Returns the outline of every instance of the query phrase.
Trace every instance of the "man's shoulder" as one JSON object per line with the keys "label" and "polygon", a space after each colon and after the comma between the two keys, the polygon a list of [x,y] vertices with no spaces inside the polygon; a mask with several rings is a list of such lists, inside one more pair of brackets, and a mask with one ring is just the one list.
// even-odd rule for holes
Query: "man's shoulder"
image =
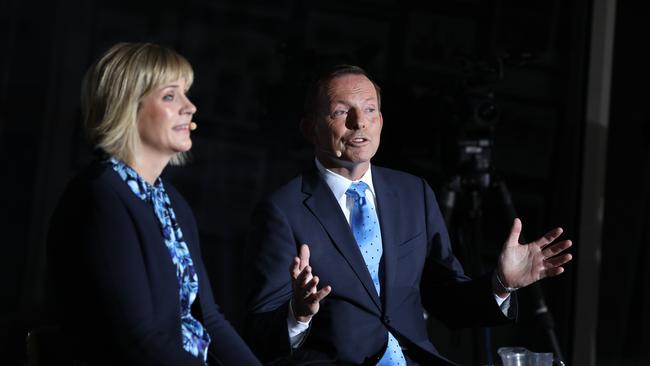
{"label": "man's shoulder", "polygon": [[286,197],[290,197],[294,196],[298,194],[302,191],[303,183],[309,177],[314,178],[312,172],[306,172],[292,178],[281,185],[271,192],[267,197],[270,199],[286,199]]}
{"label": "man's shoulder", "polygon": [[373,176],[379,175],[387,179],[396,179],[401,180],[422,182],[422,178],[410,173],[390,168],[374,165],[373,164],[372,169]]}
{"label": "man's shoulder", "polygon": [[[292,198],[301,199],[313,189],[316,185],[325,184],[315,169],[313,170],[308,170],[286,182],[267,195],[267,199],[274,201],[284,201]],[[373,165],[372,167],[373,181],[381,180],[395,189],[416,190],[421,190],[427,182],[424,179],[410,173],[381,166]]]}
{"label": "man's shoulder", "polygon": [[397,189],[402,188],[408,190],[416,189],[421,190],[427,182],[423,178],[407,172],[379,166],[373,166],[372,169],[373,179],[376,183],[377,180],[382,180],[392,187]]}

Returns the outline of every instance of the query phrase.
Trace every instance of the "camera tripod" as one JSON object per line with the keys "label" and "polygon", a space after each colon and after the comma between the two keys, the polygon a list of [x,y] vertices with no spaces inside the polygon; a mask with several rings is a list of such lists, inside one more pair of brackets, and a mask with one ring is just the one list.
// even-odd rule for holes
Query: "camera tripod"
{"label": "camera tripod", "polygon": [[[443,188],[440,202],[440,206],[448,229],[456,234],[455,250],[470,274],[474,276],[485,274],[486,270],[481,257],[485,250],[483,238],[484,203],[487,192],[496,191],[496,196],[505,209],[506,219],[512,222],[517,215],[510,193],[504,181],[488,169],[476,169],[469,173],[453,176]],[[546,334],[554,354],[554,365],[565,365],[564,360],[555,331],[553,318],[546,304],[540,283],[536,282],[530,286],[534,302],[534,310],[536,318]],[[474,350],[475,364],[486,365],[495,365],[494,361],[491,328],[482,328],[474,330]],[[519,240],[525,241],[522,233]],[[490,164],[482,164],[487,168]]]}

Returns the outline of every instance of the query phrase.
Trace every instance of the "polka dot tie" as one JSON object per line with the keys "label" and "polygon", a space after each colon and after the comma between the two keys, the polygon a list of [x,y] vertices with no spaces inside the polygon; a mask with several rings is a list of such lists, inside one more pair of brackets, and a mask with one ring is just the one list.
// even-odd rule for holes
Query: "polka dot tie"
{"label": "polka dot tie", "polygon": [[[352,184],[345,194],[352,199],[354,203],[350,215],[350,222],[352,231],[365,262],[376,290],[380,296],[379,265],[383,251],[381,233],[379,225],[378,218],[375,208],[367,203],[366,191],[369,187],[365,182],[358,182]],[[398,342],[389,331],[387,349],[377,365],[384,366],[405,366],[406,362]]]}

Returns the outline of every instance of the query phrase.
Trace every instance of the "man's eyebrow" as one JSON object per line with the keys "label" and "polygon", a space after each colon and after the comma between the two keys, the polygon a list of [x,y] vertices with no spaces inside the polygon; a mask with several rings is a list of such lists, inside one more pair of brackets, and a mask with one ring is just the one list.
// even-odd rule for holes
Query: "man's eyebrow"
{"label": "man's eyebrow", "polygon": [[[350,103],[344,100],[333,100],[329,102],[329,104],[330,106],[338,104],[341,104],[349,107]],[[369,97],[362,101],[365,103],[370,102],[374,103],[377,103],[377,101],[375,97]]]}
{"label": "man's eyebrow", "polygon": [[338,104],[349,105],[349,103],[343,100],[333,100],[335,101],[331,101],[330,104]]}

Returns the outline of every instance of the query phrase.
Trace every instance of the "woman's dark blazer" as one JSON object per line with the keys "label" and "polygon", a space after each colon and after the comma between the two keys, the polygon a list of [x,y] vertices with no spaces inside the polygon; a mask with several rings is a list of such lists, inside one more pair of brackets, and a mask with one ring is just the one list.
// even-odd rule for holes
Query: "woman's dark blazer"
{"label": "woman's dark blazer", "polygon": [[[95,364],[128,365],[202,365],[201,361],[182,348],[180,316],[179,288],[174,266],[162,235],[160,225],[150,204],[138,198],[112,168],[104,163],[96,162],[87,168],[69,184],[53,215],[48,240],[48,263],[54,283],[55,296],[68,349],[74,357]],[[209,349],[211,364],[236,365],[257,365],[257,361],[247,346],[219,310],[214,301],[208,277],[201,256],[197,226],[190,207],[168,181],[164,183],[197,271],[199,286],[198,297],[192,308],[193,315],[202,322],[212,339]]]}

